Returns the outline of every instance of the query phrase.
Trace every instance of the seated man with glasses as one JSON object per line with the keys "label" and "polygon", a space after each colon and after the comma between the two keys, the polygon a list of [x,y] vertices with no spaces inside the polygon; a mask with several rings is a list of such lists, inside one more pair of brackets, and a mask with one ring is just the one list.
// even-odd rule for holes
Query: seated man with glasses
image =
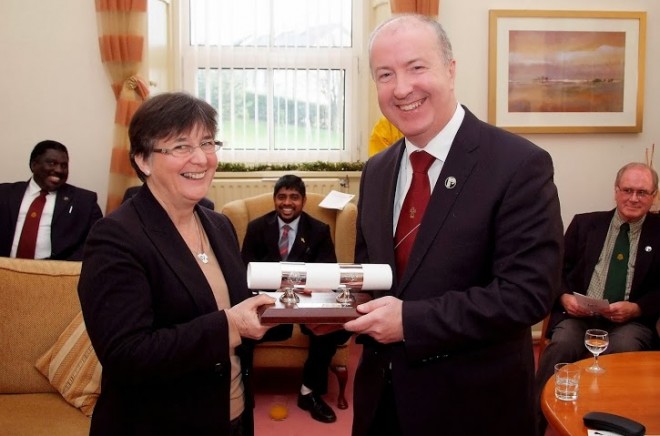
{"label": "seated man with glasses", "polygon": [[[577,214],[566,230],[562,288],[551,312],[547,332],[550,341],[540,357],[536,383],[539,397],[546,382],[553,375],[555,363],[572,362],[591,356],[584,344],[585,330],[592,328],[604,329],[609,333],[609,345],[604,354],[647,350],[653,347],[656,335],[654,326],[660,312],[660,215],[649,213],[658,189],[658,174],[654,169],[644,163],[628,163],[617,172],[614,187],[615,210]],[[579,305],[574,292],[598,299],[608,299],[608,308],[595,314]],[[546,424],[539,408],[538,415],[541,436]]]}

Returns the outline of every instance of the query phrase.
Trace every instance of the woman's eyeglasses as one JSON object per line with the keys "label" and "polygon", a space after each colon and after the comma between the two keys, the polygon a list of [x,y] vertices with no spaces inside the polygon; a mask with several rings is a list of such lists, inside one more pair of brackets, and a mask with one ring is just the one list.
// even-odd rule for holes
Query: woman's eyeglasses
{"label": "woman's eyeglasses", "polygon": [[173,156],[176,157],[184,157],[189,156],[196,150],[194,149],[200,148],[204,153],[208,154],[212,154],[220,150],[223,142],[219,141],[210,140],[202,142],[199,146],[183,145],[177,145],[171,148],[155,148],[151,151],[155,152]]}

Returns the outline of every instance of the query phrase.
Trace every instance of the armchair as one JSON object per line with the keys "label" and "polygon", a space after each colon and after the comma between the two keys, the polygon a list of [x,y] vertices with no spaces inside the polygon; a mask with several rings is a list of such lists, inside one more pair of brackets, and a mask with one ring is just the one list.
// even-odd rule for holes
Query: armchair
{"label": "armchair", "polygon": [[[304,211],[313,217],[329,225],[331,236],[335,245],[335,251],[339,263],[352,263],[354,259],[354,250],[356,238],[357,207],[352,203],[347,204],[343,210],[336,210],[321,208],[319,204],[325,196],[321,194],[307,192]],[[292,337],[284,341],[262,343],[255,348],[254,357],[254,368],[302,368],[307,357],[309,342],[308,338],[300,330],[298,325],[294,325]],[[230,219],[236,230],[239,242],[241,246],[247,230],[247,226],[250,221],[273,210],[273,193],[266,193],[247,198],[229,202],[222,207],[221,212]],[[338,348],[332,360],[330,369],[337,377],[339,388],[339,393],[337,403],[338,408],[345,410],[348,406],[345,396],[345,389],[348,377],[349,341]]]}

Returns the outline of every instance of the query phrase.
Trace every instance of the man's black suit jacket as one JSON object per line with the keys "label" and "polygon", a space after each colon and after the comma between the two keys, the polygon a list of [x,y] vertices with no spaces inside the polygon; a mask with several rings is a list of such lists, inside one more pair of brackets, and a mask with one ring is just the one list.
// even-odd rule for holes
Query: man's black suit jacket
{"label": "man's black suit jacket", "polygon": [[[557,190],[553,181],[553,167],[550,154],[526,140],[482,122],[466,109],[464,119],[454,139],[425,213],[405,273],[388,293],[403,300],[402,318],[405,341],[386,345],[366,340],[354,384],[354,435],[364,435],[378,406],[379,393],[384,389],[389,371],[403,435],[487,435],[528,436],[534,434],[534,360],[530,327],[543,319],[549,311],[560,286],[563,233]],[[403,139],[368,160],[362,173],[358,209],[356,263],[388,263],[395,272],[393,232],[393,206],[400,163],[405,149]]]}
{"label": "man's black suit jacket", "polygon": [[[334,246],[332,242],[329,226],[303,212],[301,215],[295,239],[287,259],[294,262],[337,263]],[[246,264],[252,261],[257,262],[277,262],[281,260],[279,250],[279,226],[276,212],[272,211],[251,221],[248,225],[243,243],[242,254],[243,259]]]}
{"label": "man's black suit jacket", "polygon": [[[52,250],[50,259],[57,260],[70,260],[75,261],[82,260],[83,249],[86,238],[93,224],[102,217],[102,212],[97,203],[97,194],[92,191],[66,184],[58,189],[51,226],[51,242]],[[0,183],[0,256],[8,257],[10,254],[20,207],[29,182]]]}
{"label": "man's black suit jacket", "polygon": [[[586,294],[594,270],[602,250],[613,215],[615,210],[577,214],[567,229],[565,236],[565,250],[563,274],[563,292],[568,293],[576,292]],[[660,216],[656,214],[647,214],[641,230],[629,300],[638,304],[642,312],[641,317],[635,320],[646,325],[653,330],[660,313]],[[555,325],[567,317],[558,298],[553,308],[547,331],[549,337]]]}

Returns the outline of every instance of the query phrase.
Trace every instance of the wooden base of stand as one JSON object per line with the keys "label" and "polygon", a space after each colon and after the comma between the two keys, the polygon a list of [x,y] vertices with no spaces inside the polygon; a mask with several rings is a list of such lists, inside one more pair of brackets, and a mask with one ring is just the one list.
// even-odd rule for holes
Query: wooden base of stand
{"label": "wooden base of stand", "polygon": [[302,323],[325,324],[341,324],[361,316],[354,307],[372,299],[368,294],[356,292],[351,294],[356,300],[351,306],[343,306],[336,301],[338,293],[327,291],[315,291],[310,293],[298,293],[299,303],[291,305],[284,305],[279,299],[283,292],[267,292],[266,294],[274,297],[276,301],[274,305],[264,306],[260,309],[260,319],[263,324]]}

